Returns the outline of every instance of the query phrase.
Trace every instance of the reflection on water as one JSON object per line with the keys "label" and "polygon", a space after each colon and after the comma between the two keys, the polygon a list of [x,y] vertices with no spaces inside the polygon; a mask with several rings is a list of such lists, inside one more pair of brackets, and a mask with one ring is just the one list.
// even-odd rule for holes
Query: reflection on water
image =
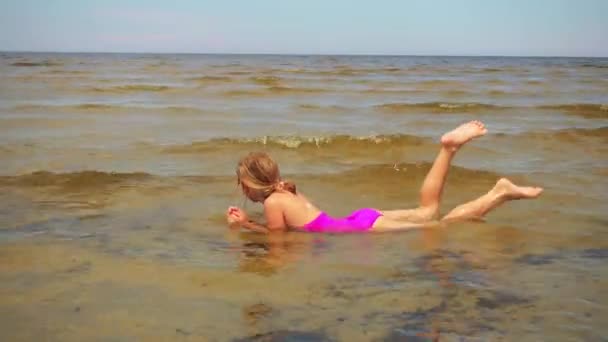
{"label": "reflection on water", "polygon": [[[172,247],[181,242],[174,238],[157,246],[165,251],[155,257],[136,252],[137,248],[98,250],[105,243],[93,237],[73,238],[60,242],[52,240],[5,245],[1,252],[2,304],[5,329],[22,332],[22,337],[63,336],[80,339],[94,336],[108,338],[151,336],[173,338],[177,336],[239,338],[246,336],[254,340],[308,336],[330,339],[342,339],[363,336],[388,340],[413,337],[428,339],[470,337],[493,339],[502,336],[525,336],[534,330],[557,338],[574,328],[579,336],[598,337],[591,328],[604,311],[593,279],[581,279],[575,284],[568,284],[568,274],[560,271],[565,267],[582,274],[581,265],[598,272],[605,249],[564,249],[559,256],[525,253],[531,248],[500,254],[495,251],[512,248],[512,241],[524,242],[536,238],[530,233],[507,242],[487,241],[482,230],[490,230],[499,237],[503,228],[480,223],[412,234],[332,236],[319,237],[296,233],[268,237],[232,232],[197,245],[209,253],[220,250],[224,259],[234,259],[233,268],[216,268],[198,264],[196,258],[206,258],[194,252],[184,254]],[[559,293],[569,302],[547,300],[546,288]],[[28,330],[26,322],[47,322],[46,328]],[[566,313],[583,310],[575,325]],[[565,324],[562,330],[543,330],[557,323]],[[218,314],[230,321],[230,325],[217,324]],[[470,239],[471,230],[478,230],[481,240]],[[538,258],[555,261],[537,263]],[[101,327],[92,332],[91,326]]]}

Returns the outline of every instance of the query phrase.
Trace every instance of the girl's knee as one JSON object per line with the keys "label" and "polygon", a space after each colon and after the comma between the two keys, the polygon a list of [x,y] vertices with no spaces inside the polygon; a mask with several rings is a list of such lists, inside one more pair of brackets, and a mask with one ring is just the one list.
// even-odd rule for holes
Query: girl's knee
{"label": "girl's knee", "polygon": [[429,221],[437,219],[439,215],[439,206],[437,205],[430,205],[432,206],[428,206],[420,207],[418,211],[419,213],[419,218],[424,221]]}

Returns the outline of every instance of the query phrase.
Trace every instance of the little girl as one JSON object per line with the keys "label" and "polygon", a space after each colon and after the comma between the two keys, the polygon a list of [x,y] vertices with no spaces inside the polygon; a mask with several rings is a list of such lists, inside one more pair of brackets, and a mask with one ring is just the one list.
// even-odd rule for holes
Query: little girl
{"label": "little girl", "polygon": [[[228,222],[254,231],[263,232],[285,231],[291,228],[308,232],[342,233],[351,232],[381,232],[419,228],[432,225],[437,219],[440,201],[445,181],[451,161],[457,151],[467,142],[474,138],[484,135],[487,131],[481,121],[471,121],[460,126],[442,136],[440,150],[422,185],[420,196],[420,206],[414,209],[392,210],[380,210],[365,208],[354,211],[347,217],[335,218],[323,212],[310,202],[301,192],[296,190],[295,184],[281,180],[278,166],[269,155],[263,152],[250,153],[239,161],[237,168],[237,180],[245,196],[255,202],[263,202],[266,224],[257,223],[249,219],[246,213],[238,207],[230,207],[226,214]],[[544,189],[537,187],[519,187],[503,177],[489,192],[470,202],[460,205],[443,217],[441,221],[451,220],[479,219],[496,207],[509,200],[533,198],[538,197]]]}

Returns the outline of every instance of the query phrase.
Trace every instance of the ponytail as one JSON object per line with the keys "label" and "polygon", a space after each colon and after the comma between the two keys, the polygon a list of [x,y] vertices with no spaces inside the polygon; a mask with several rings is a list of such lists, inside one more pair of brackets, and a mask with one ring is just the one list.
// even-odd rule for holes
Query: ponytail
{"label": "ponytail", "polygon": [[294,195],[297,194],[296,187],[295,183],[294,183],[290,181],[283,181],[283,189],[284,189],[294,194]]}

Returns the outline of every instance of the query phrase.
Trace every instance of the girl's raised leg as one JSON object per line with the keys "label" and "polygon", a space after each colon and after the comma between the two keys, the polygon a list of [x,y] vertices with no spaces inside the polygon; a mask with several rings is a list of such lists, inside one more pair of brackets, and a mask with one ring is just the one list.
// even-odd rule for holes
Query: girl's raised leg
{"label": "girl's raised leg", "polygon": [[511,200],[526,199],[536,198],[542,193],[543,189],[539,187],[526,187],[518,186],[505,178],[501,178],[496,184],[488,193],[474,200],[456,207],[445,216],[441,221],[452,221],[472,219],[480,219],[489,212],[504,203]]}
{"label": "girl's raised leg", "polygon": [[425,222],[437,218],[442,194],[452,158],[458,150],[463,145],[474,138],[484,135],[487,131],[483,123],[479,121],[472,121],[461,125],[453,130],[443,135],[441,139],[441,148],[431,168],[427,174],[420,190],[420,204],[418,208],[406,210],[396,210],[382,211],[387,218],[397,220],[402,220],[412,222]]}
{"label": "girl's raised leg", "polygon": [[474,200],[456,207],[441,219],[441,222],[434,221],[422,222],[418,223],[410,221],[401,220],[385,216],[379,217],[372,229],[373,232],[386,232],[400,230],[407,230],[438,226],[443,222],[450,222],[464,220],[480,219],[489,212],[504,203],[511,200],[526,199],[530,199],[538,197],[542,193],[543,189],[539,187],[528,187],[518,186],[514,184],[506,178],[502,178],[496,184],[488,193]]}

